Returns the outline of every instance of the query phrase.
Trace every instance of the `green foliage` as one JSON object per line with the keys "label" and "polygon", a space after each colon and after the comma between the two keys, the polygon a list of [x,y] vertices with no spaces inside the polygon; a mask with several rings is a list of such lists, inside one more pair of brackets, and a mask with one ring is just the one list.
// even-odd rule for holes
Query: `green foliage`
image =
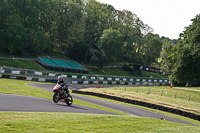
{"label": "green foliage", "polygon": [[200,38],[200,15],[198,15],[193,19],[192,20],[192,24],[188,26],[184,32],[185,33],[180,34],[180,38],[179,38],[177,46],[175,45],[173,48],[171,53],[169,57],[171,65],[170,67],[172,68],[170,78],[172,82],[175,86],[183,86],[187,84],[193,86],[200,86]]}
{"label": "green foliage", "polygon": [[133,72],[133,68],[131,68],[129,64],[125,64],[123,67],[124,70],[129,72]]}
{"label": "green foliage", "polygon": [[14,0],[1,0],[0,5],[0,51],[8,53],[12,55],[27,56],[32,56],[53,55],[58,54],[62,56],[66,56],[84,63],[92,63],[97,66],[101,67],[108,62],[112,64],[117,61],[124,62],[131,62],[149,65],[154,62],[155,62],[158,57],[161,50],[161,43],[158,36],[152,33],[153,29],[148,25],[143,23],[136,14],[126,10],[121,11],[117,10],[111,5],[99,3],[95,0],[20,0],[12,1]]}
{"label": "green foliage", "polygon": [[92,63],[96,65],[98,68],[102,68],[105,62],[106,58],[105,56],[106,56],[104,51],[101,49],[92,49],[91,52],[92,57],[91,58]]}
{"label": "green foliage", "polygon": [[170,67],[171,65],[169,58],[169,57],[171,50],[171,49],[173,45],[172,41],[171,41],[167,38],[163,40],[162,39],[163,44],[162,46],[162,50],[160,54],[160,61],[161,67],[160,67],[163,73],[165,74],[169,74],[171,69]]}
{"label": "green foliage", "polygon": [[26,33],[27,33],[27,29],[25,28],[20,24],[15,23],[14,21],[16,21],[16,18],[11,18],[13,19],[12,22],[9,27],[5,30],[4,39],[8,41],[5,42],[6,46],[6,50],[9,51],[10,54],[18,55],[22,55],[24,51],[24,50],[28,49],[27,40],[28,42],[28,37]]}
{"label": "green foliage", "polygon": [[119,31],[110,29],[106,29],[108,30],[104,30],[102,35],[97,43],[95,45],[96,47],[97,48],[92,50],[92,55],[91,59],[98,67],[102,67],[105,63],[109,63],[113,64],[117,61],[117,57],[119,57],[118,52],[119,54],[120,49],[122,46],[122,35]]}
{"label": "green foliage", "polygon": [[160,53],[157,51],[161,51],[162,43],[160,40],[159,36],[157,35],[151,34],[153,33],[148,33],[143,39],[143,50],[142,48],[143,56],[144,64],[147,65],[149,65],[153,63],[154,62],[156,62],[156,59],[160,57]]}

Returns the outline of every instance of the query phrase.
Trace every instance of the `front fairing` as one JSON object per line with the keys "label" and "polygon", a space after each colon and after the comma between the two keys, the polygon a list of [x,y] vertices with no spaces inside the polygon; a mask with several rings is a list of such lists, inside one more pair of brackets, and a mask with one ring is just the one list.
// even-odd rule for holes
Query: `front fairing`
{"label": "front fairing", "polygon": [[60,90],[61,86],[57,84],[57,86],[56,84],[53,88],[53,92],[58,91],[59,93],[59,88]]}

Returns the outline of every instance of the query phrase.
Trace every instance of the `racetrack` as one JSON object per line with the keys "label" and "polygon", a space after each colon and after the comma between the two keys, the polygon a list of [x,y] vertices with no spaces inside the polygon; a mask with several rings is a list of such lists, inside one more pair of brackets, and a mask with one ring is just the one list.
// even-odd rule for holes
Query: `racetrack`
{"label": "racetrack", "polygon": [[[119,115],[114,113],[97,109],[81,106],[73,104],[70,106],[68,106],[64,103],[60,102],[56,104],[52,101],[52,100],[39,98],[26,96],[13,95],[9,94],[1,94],[0,92],[0,111],[7,111],[28,112],[60,112],[81,113],[87,113],[102,114],[106,114]],[[90,103],[109,108],[123,112],[136,116],[142,117],[146,117],[159,119],[162,117],[166,120],[181,123],[193,125],[196,125],[191,123],[190,123],[174,118],[142,109],[128,106],[119,104],[96,99],[72,94],[72,98],[80,100]],[[52,89],[55,84],[51,84],[31,83],[27,83],[27,85],[37,88],[52,92]],[[70,84],[70,89],[77,89],[84,88],[93,87],[95,86],[81,85],[76,85]]]}
{"label": "racetrack", "polygon": [[34,97],[17,95],[5,94],[0,93],[0,111],[5,112],[3,111],[8,111],[27,112],[61,112],[80,113],[88,113],[103,114],[107,114],[118,115],[114,113],[101,110],[77,105],[72,104],[74,105],[69,106],[65,103],[64,102],[60,102],[56,104],[51,100],[47,99],[39,98]]}

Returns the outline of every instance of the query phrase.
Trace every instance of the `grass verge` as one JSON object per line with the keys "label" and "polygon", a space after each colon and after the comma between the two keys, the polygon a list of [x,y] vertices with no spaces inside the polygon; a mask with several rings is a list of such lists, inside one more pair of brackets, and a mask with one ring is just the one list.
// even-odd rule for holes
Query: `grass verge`
{"label": "grass verge", "polygon": [[200,127],[182,124],[166,121],[147,118],[134,117],[128,116],[118,116],[108,115],[86,114],[82,114],[60,113],[26,113],[4,112],[0,112],[0,132],[29,132],[33,133],[38,132],[62,132],[73,133],[90,132],[94,133],[105,132],[114,132],[112,133],[121,132],[132,132],[139,133],[143,132],[166,133],[183,133],[187,132],[194,133],[200,132]]}
{"label": "grass verge", "polygon": [[0,59],[0,64],[1,64],[0,66],[7,66],[19,68],[29,69],[36,70],[43,70],[43,71],[47,69],[44,68],[36,62],[31,60],[23,60],[9,59]]}

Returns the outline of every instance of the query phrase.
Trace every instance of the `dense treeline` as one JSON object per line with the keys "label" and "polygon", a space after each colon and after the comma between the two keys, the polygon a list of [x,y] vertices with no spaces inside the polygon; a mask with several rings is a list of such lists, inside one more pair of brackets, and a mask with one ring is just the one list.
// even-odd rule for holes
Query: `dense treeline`
{"label": "dense treeline", "polygon": [[166,74],[170,74],[170,79],[174,85],[185,85],[200,86],[200,15],[198,15],[192,20],[192,24],[187,27],[184,32],[180,34],[178,41],[163,37],[160,38],[157,34],[153,34],[153,29],[148,25],[143,23],[136,14],[126,10],[121,11],[116,9],[111,5],[103,4],[93,0],[0,0],[0,51],[13,55],[17,55],[22,56],[26,55],[35,56],[48,55],[52,56],[56,54],[63,56],[69,57],[75,60],[85,63],[91,63],[99,67],[101,67],[106,64],[112,65],[116,62],[130,62],[145,65],[149,65],[160,59],[161,70]]}
{"label": "dense treeline", "polygon": [[192,20],[192,24],[187,27],[186,28],[184,32],[180,34],[180,36],[177,42],[177,46],[172,44],[174,43],[169,40],[164,41],[162,50],[161,55],[162,60],[161,63],[161,67],[164,72],[170,74],[169,78],[175,86],[183,86],[187,85],[192,86],[200,86],[200,15],[198,15],[193,19]]}
{"label": "dense treeline", "polygon": [[58,54],[63,55],[84,63],[92,63],[100,67],[108,63],[113,63],[117,61],[130,62],[134,62],[146,65],[149,65],[159,57],[162,45],[162,42],[159,36],[152,33],[153,29],[148,25],[143,23],[136,14],[126,10],[120,11],[115,9],[113,6],[100,3],[94,0],[0,0],[0,45],[1,51],[3,51],[13,55],[31,55],[35,56],[42,55],[51,55]]}

